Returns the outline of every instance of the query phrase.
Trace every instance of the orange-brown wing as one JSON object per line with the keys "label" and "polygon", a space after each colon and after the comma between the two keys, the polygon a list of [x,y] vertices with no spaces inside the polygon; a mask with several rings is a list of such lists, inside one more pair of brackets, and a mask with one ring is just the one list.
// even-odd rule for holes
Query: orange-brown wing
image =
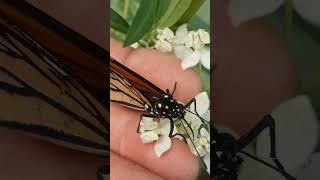
{"label": "orange-brown wing", "polygon": [[146,103],[149,107],[150,104],[147,98],[141,93],[123,76],[119,73],[111,69],[110,72],[110,101],[113,102],[119,103],[123,105],[127,106],[131,108],[143,111]]}
{"label": "orange-brown wing", "polygon": [[110,56],[110,101],[113,102],[119,103],[125,106],[135,109],[143,111],[145,109],[145,105],[152,106],[150,99],[150,96],[161,96],[164,92],[159,88],[141,76],[119,63]]}

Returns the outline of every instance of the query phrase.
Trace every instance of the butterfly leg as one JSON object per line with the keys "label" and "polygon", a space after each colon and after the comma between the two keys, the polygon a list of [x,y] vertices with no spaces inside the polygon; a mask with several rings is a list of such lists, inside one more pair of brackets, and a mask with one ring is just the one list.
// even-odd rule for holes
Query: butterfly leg
{"label": "butterfly leg", "polygon": [[176,136],[178,136],[182,137],[185,142],[186,143],[187,143],[186,139],[182,134],[178,133],[173,134],[174,126],[174,120],[172,118],[168,118],[170,119],[170,128],[169,137],[172,138]]}
{"label": "butterfly leg", "polygon": [[264,129],[269,128],[271,147],[270,148],[270,156],[274,162],[281,173],[283,175],[288,179],[293,180],[295,179],[286,172],[283,166],[279,160],[278,159],[276,153],[276,147],[275,128],[275,122],[273,118],[269,115],[267,115],[247,134],[241,137],[237,140],[236,141],[234,145],[234,149],[235,153],[240,152],[256,138]]}
{"label": "butterfly leg", "polygon": [[193,98],[183,107],[187,108],[188,107],[193,103],[194,103],[195,112],[198,117],[200,118],[203,123],[208,123],[202,118],[201,117],[198,113],[197,110],[196,100],[197,99]]}
{"label": "butterfly leg", "polygon": [[109,180],[109,178],[110,178],[108,173],[109,171],[108,172],[108,167],[106,166],[102,166],[104,167],[100,167],[97,172],[97,174],[98,180]]}

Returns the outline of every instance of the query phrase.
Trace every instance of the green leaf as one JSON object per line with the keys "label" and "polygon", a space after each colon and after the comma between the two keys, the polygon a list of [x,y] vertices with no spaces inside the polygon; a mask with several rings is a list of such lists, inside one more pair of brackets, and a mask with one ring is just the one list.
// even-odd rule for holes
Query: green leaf
{"label": "green leaf", "polygon": [[171,0],[168,10],[166,12],[160,20],[160,28],[170,27],[176,23],[181,17],[189,7],[191,3],[191,0]]}
{"label": "green leaf", "polygon": [[192,0],[192,1],[189,7],[181,17],[177,23],[175,24],[179,25],[183,24],[187,22],[196,14],[198,10],[205,1],[206,0]]}
{"label": "green leaf", "polygon": [[201,28],[207,30],[205,31],[210,32],[210,0],[206,0],[205,2],[200,8],[197,12],[188,22],[189,27],[195,27],[197,29]]}
{"label": "green leaf", "polygon": [[142,0],[142,1],[139,7],[131,25],[128,31],[127,36],[125,40],[124,45],[126,47],[136,42],[137,42],[142,38],[151,30],[155,17],[156,10],[157,0]]}
{"label": "green leaf", "polygon": [[198,68],[194,68],[200,76],[200,78],[202,82],[204,91],[206,91],[210,97],[210,71],[204,68],[200,62],[196,67]]}
{"label": "green leaf", "polygon": [[303,19],[302,20],[301,16],[296,13],[294,13],[294,17],[297,24],[298,25],[306,32],[311,36],[313,40],[318,41],[316,42],[320,43],[320,28],[313,25],[309,23]]}
{"label": "green leaf", "polygon": [[159,24],[159,21],[160,19],[164,14],[168,8],[170,3],[170,0],[158,0],[157,5],[156,15],[155,22],[157,24]]}
{"label": "green leaf", "polygon": [[111,8],[110,9],[110,24],[113,29],[123,33],[127,33],[128,29],[129,29],[129,25],[124,18],[123,18],[115,11]]}

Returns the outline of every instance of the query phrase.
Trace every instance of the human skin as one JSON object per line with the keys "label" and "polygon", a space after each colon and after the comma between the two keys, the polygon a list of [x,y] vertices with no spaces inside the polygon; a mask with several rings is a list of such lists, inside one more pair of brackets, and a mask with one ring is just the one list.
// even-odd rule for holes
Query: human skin
{"label": "human skin", "polygon": [[219,1],[215,0],[213,3],[213,49],[212,57],[217,66],[214,72],[214,76],[212,80],[212,103],[213,111],[212,115],[215,122],[220,125],[227,126],[241,135],[247,132],[265,115],[269,113],[280,103],[295,95],[296,85],[296,80],[293,61],[283,40],[280,33],[275,31],[271,25],[267,24],[261,19],[255,19],[236,27],[232,25],[227,13],[228,1]]}

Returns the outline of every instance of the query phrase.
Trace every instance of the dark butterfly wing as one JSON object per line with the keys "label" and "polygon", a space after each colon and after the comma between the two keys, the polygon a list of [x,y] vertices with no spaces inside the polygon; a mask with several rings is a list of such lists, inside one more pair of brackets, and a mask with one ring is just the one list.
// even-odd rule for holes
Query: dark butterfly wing
{"label": "dark butterfly wing", "polygon": [[[95,95],[109,107],[109,101],[106,101],[105,94],[108,90],[105,85],[105,75],[108,65],[106,60],[109,56],[109,53],[102,48],[61,23],[23,0],[2,0],[0,3],[0,16],[4,17],[20,27],[22,31],[26,32],[37,42],[42,45],[54,55],[58,57],[64,65],[68,66],[68,68],[79,81],[85,82]],[[10,28],[14,28],[12,25]]]}
{"label": "dark butterfly wing", "polygon": [[[108,141],[109,134],[108,129],[108,114],[107,110],[91,93],[85,85],[78,81],[67,69],[61,62],[69,58],[52,53],[48,47],[53,47],[44,41],[50,41],[48,34],[42,33],[28,29],[25,30],[21,28],[22,20],[28,17],[10,14],[16,11],[5,5],[4,1],[0,1],[0,105],[0,127],[4,127],[9,128],[71,148],[84,151],[108,156]],[[35,38],[41,35],[44,39],[39,43]],[[22,27],[30,27],[35,24],[30,24]],[[68,41],[61,42],[61,47]],[[11,20],[15,17],[21,17],[15,20]]]}
{"label": "dark butterfly wing", "polygon": [[145,105],[152,106],[152,102],[151,97],[157,96],[159,97],[166,92],[160,89],[150,82],[131,70],[127,68],[112,58],[110,57],[110,102],[116,102],[128,107],[143,111],[145,109]]}

